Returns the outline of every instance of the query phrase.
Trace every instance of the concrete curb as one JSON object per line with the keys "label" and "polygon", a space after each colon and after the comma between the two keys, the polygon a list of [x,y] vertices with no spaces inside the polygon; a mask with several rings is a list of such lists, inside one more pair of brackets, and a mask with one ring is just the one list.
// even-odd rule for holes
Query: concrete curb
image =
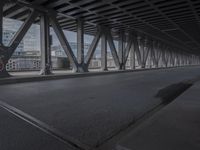
{"label": "concrete curb", "polygon": [[193,67],[191,66],[184,66],[180,67],[172,67],[164,68],[166,67],[156,68],[141,69],[129,70],[119,70],[111,71],[95,72],[77,73],[64,74],[60,75],[55,75],[55,74],[43,76],[43,75],[34,76],[30,76],[24,77],[26,76],[20,77],[16,77],[12,76],[7,78],[1,78],[0,81],[0,85],[11,84],[19,83],[30,82],[44,81],[51,80],[65,79],[72,78],[87,77],[91,76],[106,75],[114,74],[119,73],[137,72],[144,71],[160,70],[169,69],[180,68],[189,67]]}

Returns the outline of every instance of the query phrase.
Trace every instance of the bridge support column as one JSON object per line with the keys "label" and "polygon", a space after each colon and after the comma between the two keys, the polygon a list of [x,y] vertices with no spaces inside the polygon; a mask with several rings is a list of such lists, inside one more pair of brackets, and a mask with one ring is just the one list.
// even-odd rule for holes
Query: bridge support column
{"label": "bridge support column", "polygon": [[83,64],[84,62],[84,24],[83,20],[79,18],[78,20],[77,18],[77,60],[79,64]]}
{"label": "bridge support column", "polygon": [[130,67],[131,69],[135,69],[135,53],[134,44],[131,45],[130,56]]}
{"label": "bridge support column", "polygon": [[[107,65],[107,37],[105,33],[103,33],[101,37],[101,67],[102,71],[107,71],[108,70]],[[106,32],[106,30],[102,29],[103,32]]]}
{"label": "bridge support column", "polygon": [[7,59],[9,56],[7,52],[7,48],[5,47],[1,44],[0,45],[0,78],[7,77],[9,77],[10,76],[6,69],[6,65],[8,61],[8,59]]}
{"label": "bridge support column", "polygon": [[150,40],[150,61],[149,59],[150,65],[150,67],[151,69],[154,64],[154,53],[153,44],[153,40]]}
{"label": "bridge support column", "polygon": [[2,46],[3,36],[3,10],[4,4],[4,0],[1,0],[0,3],[0,43]]}
{"label": "bridge support column", "polygon": [[9,75],[7,71],[6,70],[6,62],[7,64],[6,58],[8,57],[6,51],[6,49],[3,45],[3,10],[4,2],[6,1],[2,0],[0,2],[0,78],[3,77],[8,77]]}
{"label": "bridge support column", "polygon": [[77,55],[78,69],[74,71],[79,72],[88,72],[88,67],[85,63],[84,60],[85,62],[84,55],[84,21],[82,19],[78,18],[77,21]]}
{"label": "bridge support column", "polygon": [[149,52],[150,48],[147,46],[149,46],[147,37],[143,38],[144,37],[141,37],[137,40],[139,40],[139,46],[141,57],[141,68],[145,68],[146,66],[146,64]]}
{"label": "bridge support column", "polygon": [[41,47],[41,70],[40,74],[43,75],[47,75],[51,74],[51,55],[50,40],[50,36],[49,21],[48,16],[46,14],[42,14],[40,18],[40,31]]}
{"label": "bridge support column", "polygon": [[118,52],[120,64],[120,68],[118,69],[122,70],[125,70],[125,65],[127,64],[124,64],[124,43],[125,37],[124,32],[122,29],[119,34],[119,39],[118,48]]}

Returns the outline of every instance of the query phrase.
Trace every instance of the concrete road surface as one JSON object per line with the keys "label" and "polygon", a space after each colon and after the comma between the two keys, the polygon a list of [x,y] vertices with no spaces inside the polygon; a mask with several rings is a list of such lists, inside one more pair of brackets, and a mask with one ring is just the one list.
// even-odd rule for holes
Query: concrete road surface
{"label": "concrete road surface", "polygon": [[[35,119],[41,123],[47,125],[47,129],[51,130],[57,136],[59,136],[61,132],[63,140],[69,141],[81,147],[87,148],[101,145],[107,142],[107,140],[118,134],[122,130],[126,129],[129,125],[133,123],[144,114],[153,108],[157,106],[162,102],[159,98],[155,98],[155,96],[159,90],[171,84],[194,78],[200,75],[200,67],[187,67],[183,68],[166,69],[126,73],[114,74],[97,76],[80,78],[76,78],[57,80],[4,85],[0,85],[0,101],[5,102],[8,106],[12,106],[22,117],[28,117],[31,121]],[[12,131],[13,135],[0,133],[0,138],[17,137],[16,133]],[[1,117],[0,127],[2,128],[2,122],[5,122],[6,116]],[[18,130],[19,126],[15,126],[15,121],[11,124],[12,128]],[[33,135],[33,139],[38,137]],[[30,150],[32,148],[25,148]],[[31,133],[34,132],[30,130]]]}

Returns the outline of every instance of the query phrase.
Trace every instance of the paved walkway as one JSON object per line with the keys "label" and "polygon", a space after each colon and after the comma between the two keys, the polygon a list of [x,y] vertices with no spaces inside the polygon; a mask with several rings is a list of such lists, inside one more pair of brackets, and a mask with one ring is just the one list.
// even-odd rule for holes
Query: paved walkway
{"label": "paved walkway", "polygon": [[[154,70],[149,71],[115,74],[97,76],[80,78],[76,78],[38,82],[3,85],[0,86],[1,102],[6,103],[5,105],[14,115],[19,117],[27,122],[34,124],[37,129],[42,130],[49,134],[53,134],[55,138],[65,142],[74,143],[77,147],[81,147],[85,149],[99,146],[106,143],[111,138],[132,124],[144,114],[162,103],[161,99],[155,97],[155,96],[159,90],[171,84],[194,78],[200,75],[200,67],[187,67],[185,68]],[[4,150],[10,149],[10,145],[6,143],[6,139],[8,139],[19,136],[12,130],[13,134],[1,134],[4,130],[8,130],[3,124],[7,119],[6,115],[1,117],[0,128],[0,140],[0,147],[3,145]],[[12,129],[18,131],[20,127],[16,126],[13,119],[12,122],[8,123]],[[46,146],[42,145],[41,149],[44,150],[48,149],[48,141]],[[15,148],[22,146],[20,142],[16,142]],[[32,150],[27,142],[27,149],[24,145],[24,150],[26,149]],[[29,140],[35,144],[32,140],[34,140],[34,136]],[[31,130],[25,133],[33,134]],[[23,138],[17,139],[23,142]],[[22,135],[20,131],[16,133]]]}

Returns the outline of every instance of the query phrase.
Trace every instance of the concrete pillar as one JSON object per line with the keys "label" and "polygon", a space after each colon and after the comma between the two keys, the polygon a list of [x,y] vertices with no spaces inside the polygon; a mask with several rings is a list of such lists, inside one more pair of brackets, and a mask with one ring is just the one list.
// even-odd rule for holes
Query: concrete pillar
{"label": "concrete pillar", "polygon": [[42,75],[46,75],[51,74],[51,54],[50,41],[49,20],[47,15],[46,14],[42,14],[40,20],[41,18],[40,22],[41,20],[40,28],[41,50],[41,70],[40,74]]}
{"label": "concrete pillar", "polygon": [[79,64],[84,64],[84,23],[82,19],[77,19],[77,60]]}
{"label": "concrete pillar", "polygon": [[106,34],[103,33],[101,37],[101,69],[104,71],[108,70],[107,67],[107,38]]}

